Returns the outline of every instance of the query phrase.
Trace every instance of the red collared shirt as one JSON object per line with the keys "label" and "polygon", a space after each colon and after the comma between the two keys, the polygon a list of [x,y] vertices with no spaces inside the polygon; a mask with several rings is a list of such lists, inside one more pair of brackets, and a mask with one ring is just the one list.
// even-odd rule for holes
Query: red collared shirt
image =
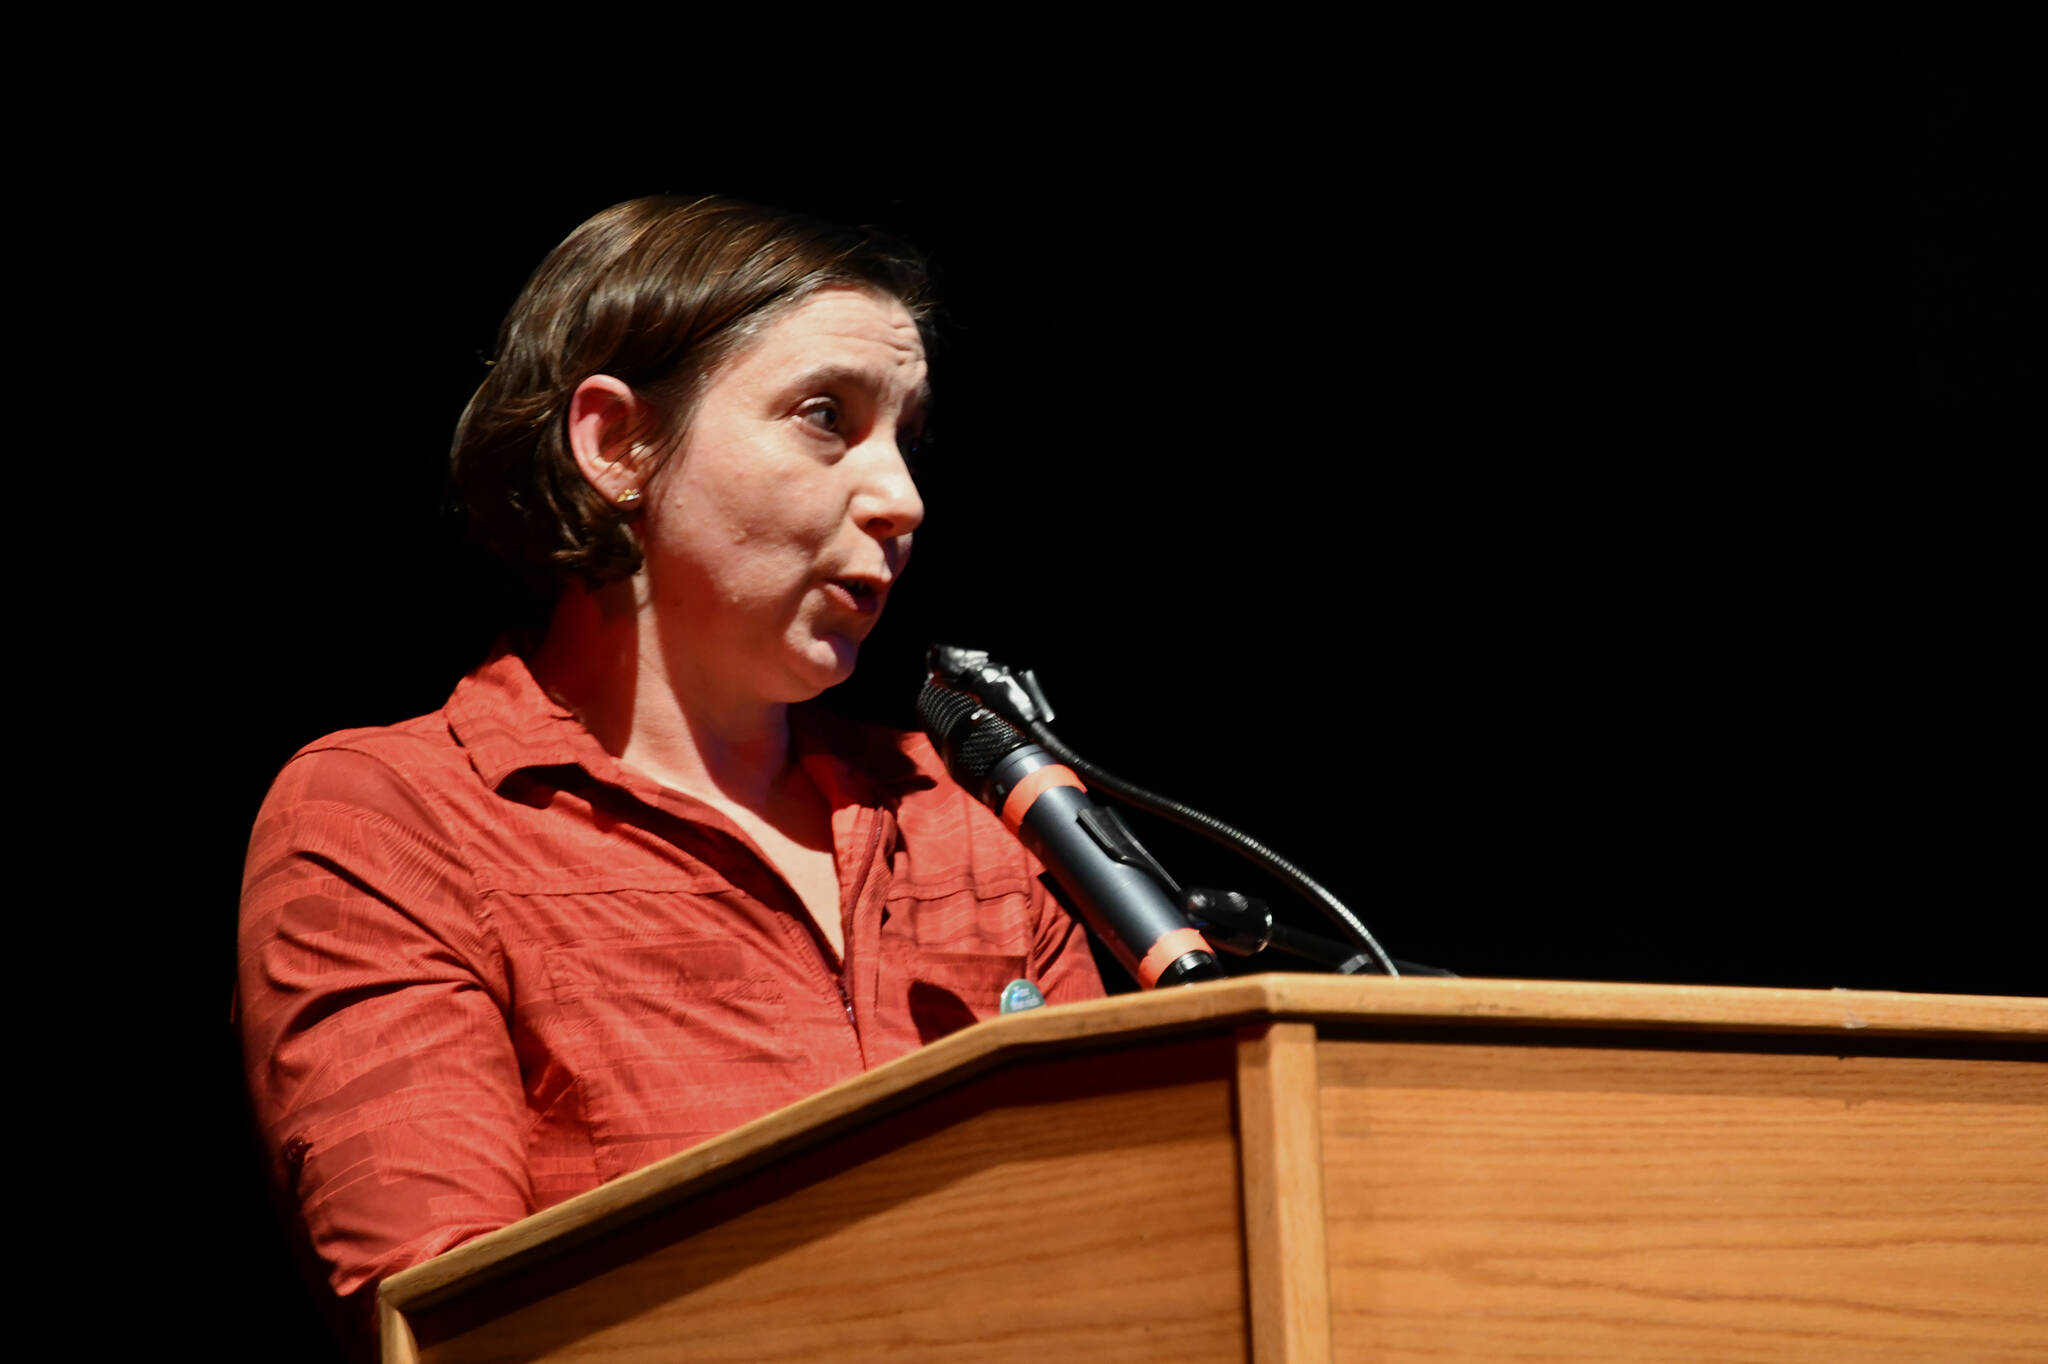
{"label": "red collared shirt", "polygon": [[856,1074],[995,1012],[1006,981],[1029,977],[1055,1003],[1103,993],[1084,935],[1038,882],[1039,865],[985,809],[950,780],[927,740],[795,711],[792,728],[800,761],[829,802],[846,950],[836,962],[801,901],[745,833],[712,807],[623,768],[535,684],[522,659],[502,652],[458,685],[443,711],[398,726],[336,733],[296,754],[271,789],[252,836],[241,904],[239,1010],[249,1084],[277,1169],[339,1294],[359,1294],[383,1276]]}

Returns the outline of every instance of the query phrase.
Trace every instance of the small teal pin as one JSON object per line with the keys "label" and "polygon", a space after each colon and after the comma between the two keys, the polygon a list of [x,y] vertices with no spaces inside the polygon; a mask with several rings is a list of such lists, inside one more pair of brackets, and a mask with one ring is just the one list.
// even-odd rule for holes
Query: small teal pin
{"label": "small teal pin", "polygon": [[1045,1003],[1042,993],[1033,982],[1021,978],[1012,981],[1003,988],[1000,997],[1000,1012],[1005,1015],[1040,1007]]}

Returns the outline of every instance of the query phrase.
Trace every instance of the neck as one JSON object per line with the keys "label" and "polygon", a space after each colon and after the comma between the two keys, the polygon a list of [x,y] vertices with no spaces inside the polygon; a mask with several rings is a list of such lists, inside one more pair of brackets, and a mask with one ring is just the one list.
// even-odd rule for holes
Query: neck
{"label": "neck", "polygon": [[639,577],[592,591],[574,584],[565,588],[531,668],[540,685],[575,713],[599,744],[624,764],[674,790],[761,811],[791,767],[787,706],[723,693],[692,659],[669,660],[661,648]]}

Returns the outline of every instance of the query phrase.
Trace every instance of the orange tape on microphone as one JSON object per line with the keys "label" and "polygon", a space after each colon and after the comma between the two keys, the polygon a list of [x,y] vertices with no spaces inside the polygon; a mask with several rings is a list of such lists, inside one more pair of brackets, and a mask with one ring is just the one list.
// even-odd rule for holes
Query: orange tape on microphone
{"label": "orange tape on microphone", "polygon": [[1159,976],[1175,961],[1189,951],[1213,951],[1210,945],[1197,930],[1190,927],[1168,931],[1155,942],[1140,964],[1137,974],[1142,988],[1150,990],[1156,986]]}
{"label": "orange tape on microphone", "polygon": [[1003,822],[1013,833],[1021,836],[1020,827],[1023,819],[1041,793],[1052,787],[1069,786],[1085,792],[1086,788],[1076,774],[1064,765],[1050,764],[1031,771],[1014,787],[1005,800],[1000,816]]}

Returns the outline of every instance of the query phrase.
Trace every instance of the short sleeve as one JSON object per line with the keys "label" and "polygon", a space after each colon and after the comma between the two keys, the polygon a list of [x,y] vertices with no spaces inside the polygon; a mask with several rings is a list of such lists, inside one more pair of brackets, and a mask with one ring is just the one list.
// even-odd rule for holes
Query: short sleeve
{"label": "short sleeve", "polygon": [[508,1023],[509,991],[503,956],[479,913],[471,875],[425,797],[378,757],[343,749],[316,749],[295,757],[272,788],[256,824],[245,869],[239,930],[238,1009],[246,1074],[274,1170],[339,1295],[367,1307],[378,1279],[527,1214],[534,1200],[524,1151],[528,1116]]}

